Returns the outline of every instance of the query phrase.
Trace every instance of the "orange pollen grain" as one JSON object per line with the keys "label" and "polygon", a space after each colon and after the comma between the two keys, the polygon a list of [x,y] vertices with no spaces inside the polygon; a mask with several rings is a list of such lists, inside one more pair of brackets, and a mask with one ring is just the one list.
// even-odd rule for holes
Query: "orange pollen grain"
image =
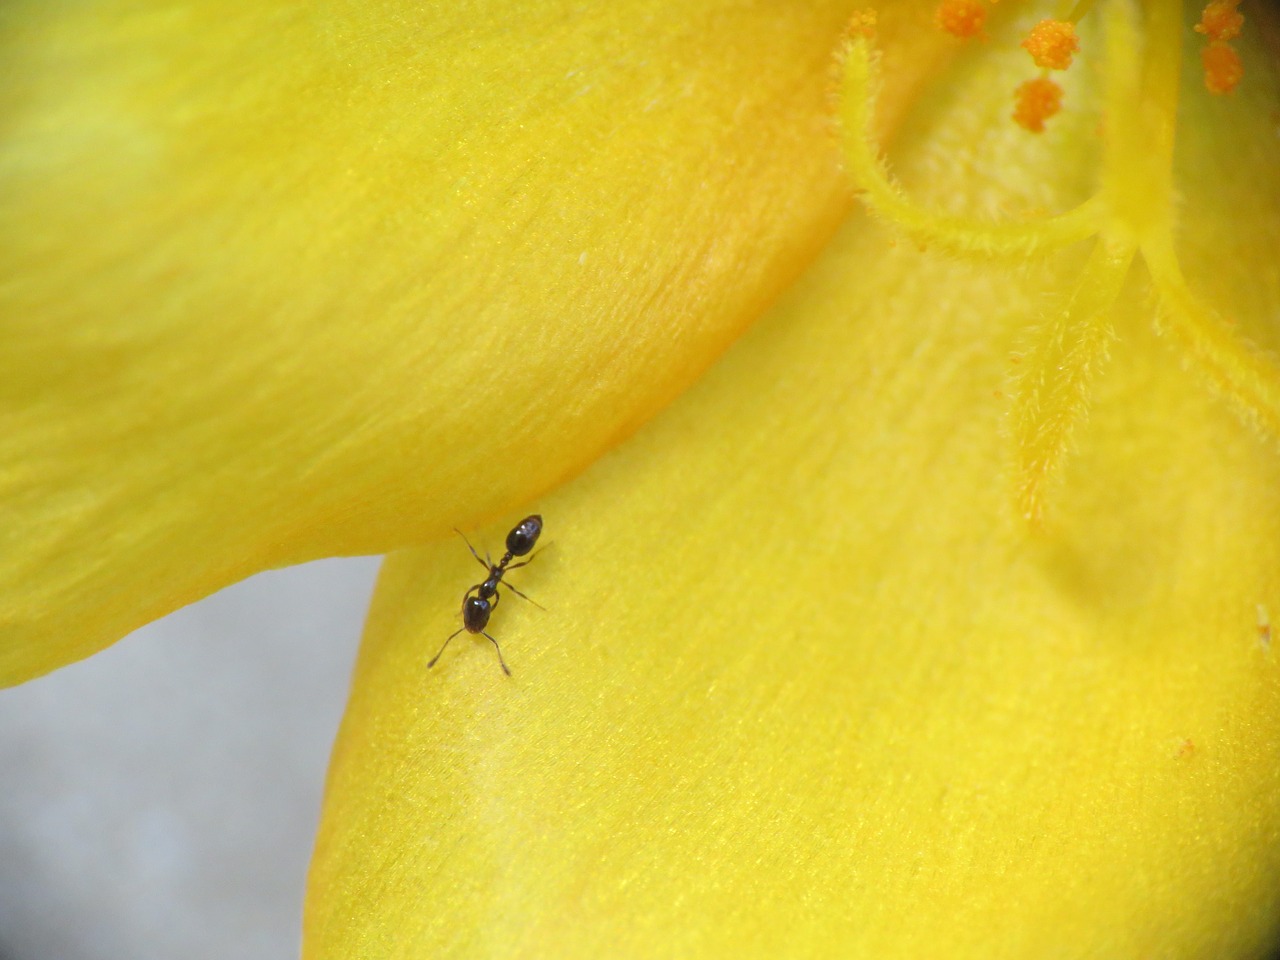
{"label": "orange pollen grain", "polygon": [[942,30],[958,38],[970,38],[981,35],[986,18],[986,7],[978,0],[942,0],[935,14],[935,21]]}
{"label": "orange pollen grain", "polygon": [[1239,0],[1213,0],[1204,7],[1200,22],[1194,29],[1214,41],[1226,41],[1239,37],[1245,18],[1236,10]]}
{"label": "orange pollen grain", "polygon": [[873,39],[875,35],[876,19],[876,13],[874,9],[865,8],[855,11],[846,25],[846,32],[849,37],[862,37],[868,39]]}
{"label": "orange pollen grain", "polygon": [[1212,93],[1221,95],[1233,92],[1243,77],[1243,65],[1237,52],[1225,41],[1214,41],[1205,47],[1201,52],[1202,63],[1206,88]]}
{"label": "orange pollen grain", "polygon": [[1019,86],[1015,92],[1016,107],[1012,117],[1017,124],[1030,132],[1039,133],[1044,131],[1044,121],[1060,111],[1062,102],[1063,90],[1057,83],[1047,77],[1040,77],[1025,82]]}
{"label": "orange pollen grain", "polygon": [[1061,20],[1045,19],[1036,24],[1021,45],[1025,49],[1029,52],[1037,66],[1046,69],[1064,70],[1071,65],[1073,54],[1079,50],[1079,38],[1072,23]]}

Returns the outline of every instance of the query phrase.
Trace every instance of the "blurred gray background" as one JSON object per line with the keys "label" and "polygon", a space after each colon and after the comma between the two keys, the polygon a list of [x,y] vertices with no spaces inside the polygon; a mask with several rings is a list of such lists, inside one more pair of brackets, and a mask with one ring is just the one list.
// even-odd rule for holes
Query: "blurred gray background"
{"label": "blurred gray background", "polygon": [[330,746],[342,714],[351,668],[379,559],[328,560],[257,576],[142,629],[104,652],[28,684],[0,692],[0,960],[278,960],[298,955],[302,895]]}

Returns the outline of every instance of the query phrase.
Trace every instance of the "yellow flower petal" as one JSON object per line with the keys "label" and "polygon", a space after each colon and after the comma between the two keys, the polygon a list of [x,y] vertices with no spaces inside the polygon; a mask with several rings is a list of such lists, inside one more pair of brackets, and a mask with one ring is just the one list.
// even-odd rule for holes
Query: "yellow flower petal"
{"label": "yellow flower petal", "polygon": [[782,5],[700,4],[678,10],[642,0],[580,8],[570,4],[281,3],[49,4],[11,3],[0,20],[5,128],[0,170],[0,438],[0,685],[13,683],[90,653],[145,622],[257,570],[320,556],[383,551],[432,538],[550,488],[628,434],[699,374],[816,254],[848,207],[827,107],[830,51],[848,3]]}
{"label": "yellow flower petal", "polygon": [[[335,759],[311,881],[306,957],[548,956],[1217,957],[1258,955],[1280,917],[1280,669],[1258,626],[1280,607],[1280,464],[1275,453],[1187,368],[1174,345],[1151,332],[1155,311],[1146,274],[1119,291],[1109,316],[1117,334],[1056,496],[1053,527],[1034,537],[1009,496],[1008,362],[1036,322],[1073,288],[1087,250],[1079,247],[1024,266],[948,261],[856,217],[789,296],[691,392],[585,476],[538,503],[552,545],[514,580],[548,611],[506,598],[490,624],[516,676],[504,678],[487,643],[460,638],[430,674],[424,663],[454,628],[460,595],[478,571],[459,541],[392,557],[381,581]],[[1280,221],[1280,181],[1261,144],[1274,101],[1223,142],[1184,127],[1177,172],[1187,208],[1178,249],[1202,290],[1265,347],[1277,349],[1274,225]],[[1008,132],[1006,102],[981,103],[980,90],[1007,90],[1021,63],[987,58],[948,78],[945,101],[926,106],[894,154],[902,185],[929,203],[999,191],[1013,206],[1064,210],[1081,199],[1080,166],[1055,160],[1053,141]]]}

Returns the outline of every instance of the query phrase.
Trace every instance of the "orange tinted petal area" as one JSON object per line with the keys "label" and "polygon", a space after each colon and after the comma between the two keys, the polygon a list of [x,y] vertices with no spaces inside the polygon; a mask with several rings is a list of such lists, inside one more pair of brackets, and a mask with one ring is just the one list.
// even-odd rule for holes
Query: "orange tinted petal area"
{"label": "orange tinted petal area", "polygon": [[90,653],[153,618],[260,569],[326,555],[385,551],[443,535],[548,489],[617,443],[693,380],[813,258],[848,209],[827,104],[831,54],[852,4],[707,3],[675,8],[649,0],[583,6],[565,3],[188,3],[160,8],[120,0],[84,5],[18,0],[0,15],[4,144],[0,157],[0,561],[0,684],[13,683]]}

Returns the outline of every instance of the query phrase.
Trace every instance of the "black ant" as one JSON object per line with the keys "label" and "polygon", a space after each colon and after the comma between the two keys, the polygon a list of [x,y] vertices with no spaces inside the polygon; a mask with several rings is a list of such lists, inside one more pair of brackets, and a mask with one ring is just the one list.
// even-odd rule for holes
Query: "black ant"
{"label": "black ant", "polygon": [[502,670],[510,677],[511,673],[504,660],[497,640],[484,630],[500,599],[498,588],[500,584],[531,603],[537,604],[508,582],[502,583],[505,571],[527,565],[532,559],[516,564],[509,563],[513,558],[527,555],[532,551],[542,530],[542,519],[540,515],[531,515],[520,522],[507,534],[506,551],[497,565],[482,559],[461,531],[457,531],[476,559],[487,572],[486,580],[469,588],[464,596],[462,607],[463,626],[453,633],[427,665],[428,669],[434,666],[451,640],[464,630],[473,634],[482,634],[494,644]]}

